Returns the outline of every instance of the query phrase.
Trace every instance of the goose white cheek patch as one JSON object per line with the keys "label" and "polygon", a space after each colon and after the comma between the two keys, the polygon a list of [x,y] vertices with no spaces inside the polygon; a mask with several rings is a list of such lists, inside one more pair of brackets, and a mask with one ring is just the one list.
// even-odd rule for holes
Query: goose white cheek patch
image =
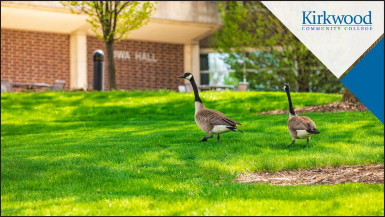
{"label": "goose white cheek patch", "polygon": [[193,75],[189,75],[189,76],[185,78],[188,80],[190,80],[192,76]]}

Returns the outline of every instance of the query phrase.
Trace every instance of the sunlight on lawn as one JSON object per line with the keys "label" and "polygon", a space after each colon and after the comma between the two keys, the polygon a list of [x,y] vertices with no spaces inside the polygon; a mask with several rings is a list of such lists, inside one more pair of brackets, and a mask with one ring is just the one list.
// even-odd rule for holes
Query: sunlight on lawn
{"label": "sunlight on lawn", "polygon": [[[269,172],[344,165],[384,163],[384,125],[370,112],[314,113],[302,114],[314,120],[321,134],[312,136],[307,150],[305,140],[298,140],[290,149],[279,148],[290,143],[291,139],[286,126],[288,115],[256,115],[257,112],[288,108],[286,94],[278,92],[202,92],[202,99],[207,108],[219,110],[242,124],[240,128],[244,133],[227,133],[222,135],[220,144],[216,144],[216,136],[204,143],[198,142],[206,134],[199,129],[194,120],[194,99],[191,93],[182,94],[168,91],[115,91],[111,92],[82,93],[65,92],[1,94],[1,189],[2,215],[194,215],[383,215],[384,184],[368,185],[357,183],[332,186],[278,186],[241,184],[232,182],[237,174],[265,170]],[[340,99],[342,95],[311,93],[292,93],[295,105],[302,106],[325,104]]]}

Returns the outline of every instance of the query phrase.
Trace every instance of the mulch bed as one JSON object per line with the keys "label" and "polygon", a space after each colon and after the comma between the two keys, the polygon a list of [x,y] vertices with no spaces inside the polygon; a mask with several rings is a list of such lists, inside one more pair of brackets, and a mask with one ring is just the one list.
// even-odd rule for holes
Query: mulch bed
{"label": "mulch bed", "polygon": [[[315,112],[336,112],[357,111],[368,111],[368,110],[363,104],[350,102],[333,102],[335,103],[330,103],[325,105],[315,106],[310,106],[299,108],[295,108],[295,112],[298,114],[304,113]],[[290,110],[275,110],[271,111],[269,111],[258,113],[261,114],[288,114]]]}
{"label": "mulch bed", "polygon": [[242,173],[238,175],[235,181],[243,183],[268,183],[271,185],[305,185],[328,184],[333,185],[342,183],[353,182],[368,183],[366,184],[384,183],[384,163],[379,165],[366,165],[346,166],[335,168],[322,168],[309,170],[289,171],[284,171],[272,173],[265,172],[263,173],[257,173],[246,175]]}

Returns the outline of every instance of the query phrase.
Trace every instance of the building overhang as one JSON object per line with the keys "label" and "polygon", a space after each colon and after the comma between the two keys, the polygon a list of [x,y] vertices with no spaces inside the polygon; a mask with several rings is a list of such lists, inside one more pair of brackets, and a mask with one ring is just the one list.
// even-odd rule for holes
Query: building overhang
{"label": "building overhang", "polygon": [[[76,31],[82,30],[87,32],[87,35],[95,36],[95,33],[91,30],[91,26],[86,20],[89,15],[81,14],[72,14],[68,8],[61,7],[58,2],[52,3],[38,3],[34,4],[18,2],[19,3],[1,1],[1,28],[14,29],[30,31],[36,31],[69,34]],[[132,31],[126,39],[141,40],[168,43],[177,43],[182,44],[199,40],[206,37],[223,26],[221,23],[200,22],[196,22],[188,17],[185,19],[174,19],[171,17],[163,16],[164,12],[160,11],[153,16],[148,24],[137,30]],[[162,4],[160,10],[165,10],[171,6]]]}

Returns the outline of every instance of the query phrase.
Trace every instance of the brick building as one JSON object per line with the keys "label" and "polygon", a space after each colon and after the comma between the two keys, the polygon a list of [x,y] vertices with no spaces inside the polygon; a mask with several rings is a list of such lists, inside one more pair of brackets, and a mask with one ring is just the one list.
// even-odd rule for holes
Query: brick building
{"label": "brick building", "polygon": [[[1,80],[10,79],[13,83],[36,82],[52,83],[56,80],[66,80],[66,89],[92,87],[93,75],[93,51],[100,49],[106,53],[104,42],[97,39],[86,21],[87,15],[81,15],[73,14],[58,2],[32,1],[34,2],[1,1]],[[200,54],[207,52],[207,40],[214,32],[222,27],[215,2],[158,2],[156,11],[149,24],[131,33],[128,39],[115,43],[115,51],[116,79],[118,89],[167,89],[176,90],[184,81],[175,77],[185,72],[191,72],[199,84],[201,76]],[[105,72],[105,89],[108,88],[107,74]]]}

